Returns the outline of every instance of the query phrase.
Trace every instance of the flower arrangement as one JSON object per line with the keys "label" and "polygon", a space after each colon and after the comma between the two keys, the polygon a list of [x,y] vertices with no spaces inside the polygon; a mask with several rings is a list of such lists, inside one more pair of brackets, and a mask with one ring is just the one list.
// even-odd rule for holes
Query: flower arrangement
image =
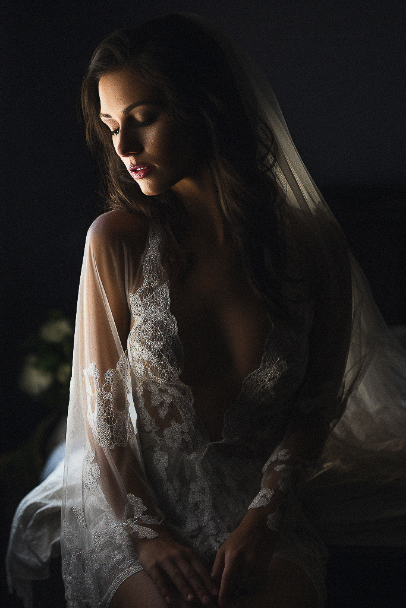
{"label": "flower arrangement", "polygon": [[20,488],[21,493],[20,498],[38,483],[40,473],[56,442],[62,439],[58,436],[64,433],[64,426],[69,400],[69,391],[73,346],[73,324],[62,312],[55,310],[50,312],[47,319],[39,328],[38,333],[30,337],[25,346],[25,355],[18,388],[31,397],[32,402],[40,404],[41,408],[36,414],[37,421],[29,438],[10,453],[0,454],[0,482],[8,484],[13,479],[13,488]]}
{"label": "flower arrangement", "polygon": [[38,402],[54,407],[66,408],[68,404],[73,345],[73,324],[61,311],[55,310],[50,312],[48,318],[40,327],[38,333],[29,339],[26,346],[26,354],[19,382],[20,389]]}

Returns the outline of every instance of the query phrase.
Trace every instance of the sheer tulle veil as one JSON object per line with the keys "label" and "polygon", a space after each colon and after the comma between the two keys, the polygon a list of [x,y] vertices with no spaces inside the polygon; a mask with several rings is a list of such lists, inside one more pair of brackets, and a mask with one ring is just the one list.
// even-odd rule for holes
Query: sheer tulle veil
{"label": "sheer tulle veil", "polygon": [[[342,544],[406,544],[406,476],[404,470],[406,454],[406,353],[387,326],[375,304],[366,279],[356,260],[349,252],[352,278],[352,328],[346,368],[342,384],[342,416],[334,421],[320,466],[304,490],[304,495],[328,542]],[[209,33],[222,47],[249,113],[250,106],[254,106],[273,133],[277,144],[277,162],[274,170],[288,205],[300,210],[301,221],[307,223],[318,239],[324,256],[329,256],[328,241],[334,232],[334,238],[343,238],[337,222],[323,197],[310,176],[296,149],[276,98],[267,78],[251,58],[241,49],[214,23],[200,16],[185,14]],[[334,277],[334,257],[330,256],[327,262]]]}

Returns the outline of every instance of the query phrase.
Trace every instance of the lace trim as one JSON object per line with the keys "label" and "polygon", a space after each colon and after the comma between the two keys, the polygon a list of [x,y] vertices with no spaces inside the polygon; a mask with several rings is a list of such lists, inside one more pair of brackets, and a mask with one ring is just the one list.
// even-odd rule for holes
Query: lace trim
{"label": "lace trim", "polygon": [[183,348],[179,337],[177,322],[170,309],[170,297],[168,277],[161,263],[161,237],[156,227],[151,225],[148,243],[142,259],[143,283],[135,293],[129,295],[130,306],[134,322],[128,341],[128,351],[132,369],[137,380],[138,412],[143,432],[148,434],[152,450],[156,451],[159,444],[164,451],[168,447],[175,449],[181,448],[185,451],[190,452],[197,447],[196,418],[193,406],[193,397],[191,389],[179,380],[183,363]]}
{"label": "lace trim", "polygon": [[280,448],[275,450],[268,461],[269,464],[275,462],[279,463],[272,467],[268,467],[267,472],[268,476],[272,470],[280,474],[280,476],[277,482],[277,485],[281,492],[286,493],[290,490],[292,482],[292,472],[295,467],[286,463],[288,461],[292,458],[292,456],[289,450],[285,448]]}
{"label": "lace trim", "polygon": [[156,228],[151,225],[148,244],[142,259],[143,275],[143,283],[135,293],[129,295],[130,308],[135,322],[129,336],[128,346],[133,372],[144,381],[156,381],[161,384],[178,383],[183,361],[183,349],[178,334],[177,322],[170,310],[170,297],[168,279],[165,271],[162,266],[160,248],[161,239]]}
{"label": "lace trim", "polygon": [[271,530],[279,532],[282,527],[283,519],[281,509],[287,498],[287,495],[292,488],[292,470],[295,468],[286,463],[293,457],[287,448],[277,448],[268,460],[264,468],[264,475],[263,484],[275,472],[279,474],[276,484],[274,489],[263,487],[251,503],[247,509],[269,506],[275,498],[276,500],[275,510],[267,515],[267,527]]}
{"label": "lace trim", "polygon": [[[104,382],[100,387],[100,372],[94,361],[83,371],[86,386],[87,402],[87,419],[95,441],[103,448],[112,449],[116,446],[126,446],[133,432],[128,407],[129,381],[130,371],[127,357],[123,354],[120,358],[115,369],[108,369],[104,375]],[[122,410],[117,408],[116,403],[122,403]]]}
{"label": "lace trim", "polygon": [[100,472],[100,468],[95,459],[95,450],[89,450],[86,455],[84,459],[83,466],[83,470],[84,486],[90,493],[94,493],[98,489],[99,485]]}
{"label": "lace trim", "polygon": [[[147,510],[147,508],[139,497],[137,497],[132,494],[127,494],[128,503],[126,507],[126,512],[124,526],[127,532],[136,534],[138,538],[142,539],[145,538],[150,539],[158,537],[158,532],[142,524],[153,525],[159,525],[163,523],[163,519],[142,514]],[[132,514],[127,512],[132,510]]]}
{"label": "lace trim", "polygon": [[248,509],[263,507],[267,506],[270,502],[275,493],[274,490],[269,489],[267,488],[263,488],[254,499],[249,506]]}
{"label": "lace trim", "polygon": [[[104,597],[112,596],[118,586],[117,582],[142,569],[133,549],[131,541],[120,523],[108,517],[92,520],[92,525],[86,526],[86,539],[84,541],[80,531],[68,515],[63,522],[63,534],[65,549],[62,571],[65,584],[67,606],[74,607],[100,606],[100,590],[103,590]],[[70,508],[70,512],[75,510]]]}
{"label": "lace trim", "polygon": [[280,532],[283,526],[282,525],[282,514],[280,509],[279,507],[276,511],[268,515],[267,520],[267,526],[271,531]]}

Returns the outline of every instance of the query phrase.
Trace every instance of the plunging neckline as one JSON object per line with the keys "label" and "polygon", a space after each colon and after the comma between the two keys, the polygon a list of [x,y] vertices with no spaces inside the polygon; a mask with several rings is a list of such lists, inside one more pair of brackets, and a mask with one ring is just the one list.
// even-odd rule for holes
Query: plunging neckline
{"label": "plunging neckline", "polygon": [[[222,443],[226,440],[225,433],[228,418],[232,412],[244,398],[245,389],[249,383],[254,383],[256,377],[264,367],[266,361],[270,359],[272,355],[271,338],[273,343],[278,333],[276,325],[271,321],[271,328],[267,335],[260,361],[257,367],[242,378],[240,387],[237,396],[224,411],[220,439],[212,439],[206,425],[196,409],[192,387],[181,379],[184,362],[184,347],[180,337],[177,319],[171,308],[171,297],[169,276],[162,263],[161,238],[158,227],[151,224],[145,249],[141,258],[142,280],[140,285],[130,297],[133,300],[143,301],[142,292],[147,290],[149,298],[158,288],[164,292],[165,304],[167,319],[173,330],[173,336],[177,344],[177,353],[176,360],[178,365],[176,373],[171,382],[189,395],[189,415],[193,419],[195,428],[198,426],[208,444]],[[149,263],[150,258],[154,259],[156,267],[152,269]],[[129,335],[134,331],[137,322],[134,322]],[[154,258],[153,254],[154,250],[158,253]]]}

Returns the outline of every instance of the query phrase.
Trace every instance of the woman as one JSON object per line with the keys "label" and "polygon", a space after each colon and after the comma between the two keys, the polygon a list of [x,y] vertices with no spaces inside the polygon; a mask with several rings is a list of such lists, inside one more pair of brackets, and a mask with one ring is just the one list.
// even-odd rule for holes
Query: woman
{"label": "woman", "polygon": [[101,160],[110,210],[95,221],[89,232],[80,288],[67,440],[61,540],[64,579],[69,606],[148,607],[201,605],[216,606],[323,606],[325,549],[300,507],[296,490],[318,461],[333,422],[339,418],[364,365],[368,343],[356,350],[352,312],[351,263],[344,239],[297,156],[277,104],[252,65],[211,25],[194,16],[170,15],[147,23],[134,31],[114,33],[96,48],[81,92],[88,139]]}

